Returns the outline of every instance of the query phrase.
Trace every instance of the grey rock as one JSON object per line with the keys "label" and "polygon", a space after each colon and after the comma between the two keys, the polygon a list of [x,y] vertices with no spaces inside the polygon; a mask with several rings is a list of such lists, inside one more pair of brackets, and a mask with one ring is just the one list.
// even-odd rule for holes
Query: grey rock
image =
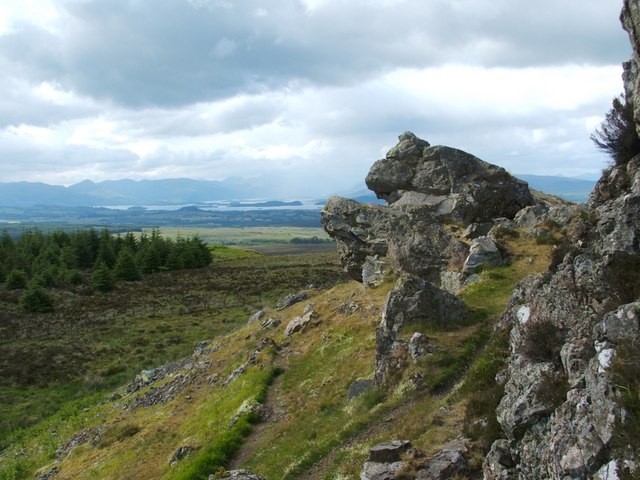
{"label": "grey rock", "polygon": [[318,317],[312,309],[307,309],[303,315],[294,318],[288,323],[284,333],[285,336],[289,336],[293,334],[302,330],[305,326],[309,324],[312,319]]}
{"label": "grey rock", "polygon": [[75,447],[89,443],[95,447],[100,441],[104,433],[105,429],[104,424],[90,429],[87,428],[75,433],[62,445],[58,446],[55,453],[56,460],[60,461],[64,459]]}
{"label": "grey rock", "polygon": [[361,309],[361,305],[356,302],[351,300],[348,300],[340,305],[334,310],[336,313],[349,314],[355,313],[357,311]]}
{"label": "grey rock", "polygon": [[374,378],[378,384],[389,383],[406,364],[403,359],[403,352],[408,353],[407,345],[398,339],[398,333],[403,326],[416,325],[444,325],[461,321],[467,317],[468,311],[462,302],[451,294],[419,278],[410,276],[403,276],[397,282],[395,287],[389,294],[386,301],[380,325],[376,332],[376,369]]}
{"label": "grey rock", "polygon": [[394,480],[398,478],[398,474],[405,466],[405,462],[382,463],[366,461],[360,476],[360,480]]}
{"label": "grey rock", "polygon": [[518,227],[525,228],[533,228],[537,224],[547,218],[548,209],[545,204],[538,203],[538,204],[525,207],[516,214],[514,218],[514,222]]}
{"label": "grey rock", "polygon": [[340,197],[330,197],[321,214],[321,218],[324,228],[331,237],[335,239],[342,267],[354,279],[362,282],[362,268],[368,257],[382,257],[387,254],[389,233],[395,223],[396,217],[407,215],[399,211],[395,211],[381,205],[367,205],[351,200]]}
{"label": "grey rock", "polygon": [[441,271],[448,269],[451,264],[461,265],[468,252],[468,247],[448,233],[432,214],[426,208],[417,208],[407,212],[399,209],[376,205],[364,205],[354,201],[338,197],[331,197],[321,215],[324,228],[335,240],[342,267],[351,277],[359,281],[363,281],[363,270],[368,258],[383,260],[386,255],[389,266],[398,274],[411,273],[438,284]]}
{"label": "grey rock", "polygon": [[400,207],[420,205],[442,220],[458,222],[465,224],[490,221],[497,216],[513,217],[519,210],[528,205],[532,205],[534,201],[526,183],[511,176],[503,169],[487,163],[463,151],[443,146],[431,146],[408,131],[399,137],[399,143],[389,151],[385,159],[375,162],[366,178],[367,186],[376,193],[379,198],[384,198],[392,205]]}
{"label": "grey rock", "polygon": [[508,442],[501,438],[493,443],[489,452],[487,455],[483,464],[483,473],[484,479],[491,480],[508,480],[518,478],[513,468],[516,467],[516,462],[513,457]]}
{"label": "grey rock", "polygon": [[205,340],[197,342],[196,346],[194,350],[194,355],[198,356],[203,355],[206,351],[207,346],[209,345],[209,341]]}
{"label": "grey rock", "polygon": [[469,224],[462,234],[462,238],[471,240],[481,236],[487,236],[489,232],[493,226],[493,223],[486,222],[488,223],[473,223]]}
{"label": "grey rock", "polygon": [[209,480],[264,480],[263,478],[247,470],[232,470],[228,471],[224,477],[220,477],[212,474],[208,476]]}
{"label": "grey rock", "polygon": [[399,461],[402,455],[408,451],[411,447],[411,442],[407,440],[395,440],[378,444],[371,448],[370,447],[368,461],[379,463],[391,463]]}
{"label": "grey rock", "polygon": [[174,465],[181,461],[195,451],[199,450],[199,447],[189,446],[191,445],[187,445],[178,448],[172,455],[169,461],[169,465]]}
{"label": "grey rock", "polygon": [[492,238],[488,237],[479,237],[474,239],[469,250],[469,254],[464,263],[463,270],[464,272],[469,274],[474,273],[484,267],[499,266],[504,263],[504,259],[498,246]]}
{"label": "grey rock", "polygon": [[[485,478],[596,478],[603,475],[612,476],[612,441],[616,422],[620,422],[624,414],[618,403],[611,368],[621,342],[640,339],[639,313],[640,280],[638,276],[640,233],[640,159],[635,159],[623,166],[615,167],[604,173],[582,214],[570,220],[568,241],[573,247],[556,266],[544,275],[525,279],[515,290],[500,325],[510,328],[510,357],[507,371],[504,396],[497,410],[497,417],[509,442],[509,448],[518,468],[500,467],[496,459],[497,444],[484,462]],[[532,363],[525,357],[528,325],[544,320],[561,332],[560,364],[555,361]],[[540,393],[544,377],[551,378],[568,378],[566,386],[556,384],[556,401],[548,402]],[[636,462],[630,452],[626,461]]]}
{"label": "grey rock", "polygon": [[453,444],[447,446],[439,451],[428,463],[425,468],[418,471],[415,477],[416,480],[446,480],[458,475],[463,475],[469,472],[469,468],[464,455],[467,451],[466,445],[461,444]]}
{"label": "grey rock", "polygon": [[452,236],[426,208],[419,208],[411,211],[404,217],[397,217],[389,236],[387,257],[396,274],[401,275],[407,273],[421,278],[438,286],[443,271],[454,270],[461,267],[469,251],[469,247],[463,242]]}
{"label": "grey rock", "polygon": [[377,257],[367,257],[362,267],[362,279],[364,285],[370,288],[374,288],[382,285],[391,269],[387,261],[380,259]]}
{"label": "grey rock", "polygon": [[45,473],[37,477],[37,480],[49,480],[54,478],[60,473],[60,469],[56,466],[51,469]]}
{"label": "grey rock", "polygon": [[566,227],[576,216],[585,211],[586,206],[563,203],[561,204],[549,205],[546,217],[547,219],[555,223],[561,227]]}
{"label": "grey rock", "polygon": [[259,310],[250,316],[249,321],[248,319],[247,325],[252,325],[257,323],[261,321],[266,315],[265,311],[263,310]]}
{"label": "grey rock", "polygon": [[275,318],[270,318],[260,324],[260,329],[262,330],[274,328],[280,325],[280,320]]}
{"label": "grey rock", "polygon": [[299,292],[301,293],[291,294],[287,295],[276,304],[276,310],[282,310],[288,307],[305,300],[309,298],[307,293],[303,292]]}
{"label": "grey rock", "polygon": [[369,391],[373,388],[375,384],[373,380],[367,379],[358,379],[350,384],[348,391],[348,399],[351,399]]}
{"label": "grey rock", "polygon": [[419,332],[415,332],[410,339],[408,345],[409,353],[414,360],[415,361],[429,354],[433,353],[434,349],[434,346],[430,344],[427,336]]}
{"label": "grey rock", "polygon": [[461,272],[445,271],[441,273],[440,281],[440,285],[442,289],[454,295],[459,294],[464,287],[468,276]]}

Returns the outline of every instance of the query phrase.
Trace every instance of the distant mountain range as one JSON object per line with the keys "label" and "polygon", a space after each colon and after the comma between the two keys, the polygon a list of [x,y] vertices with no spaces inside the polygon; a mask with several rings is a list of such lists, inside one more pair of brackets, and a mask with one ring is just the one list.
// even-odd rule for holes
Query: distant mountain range
{"label": "distant mountain range", "polygon": [[[261,198],[279,199],[270,182],[263,182],[258,179],[231,178],[223,181],[207,181],[186,179],[143,180],[139,181],[129,180],[106,181],[97,183],[87,180],[67,187],[42,183],[16,182],[8,183],[0,183],[0,205],[26,207],[38,205],[73,207],[103,206],[107,205],[122,206],[174,205],[200,203],[221,200],[241,200]],[[585,202],[596,181],[564,177],[529,175],[516,175],[527,182],[532,188],[576,202]],[[375,200],[375,195],[365,190],[358,190],[347,196],[364,202]]]}

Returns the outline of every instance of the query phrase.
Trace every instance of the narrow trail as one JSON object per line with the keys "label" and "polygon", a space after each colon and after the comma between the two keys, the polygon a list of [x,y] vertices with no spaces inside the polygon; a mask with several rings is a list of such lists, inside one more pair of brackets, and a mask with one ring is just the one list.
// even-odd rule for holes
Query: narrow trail
{"label": "narrow trail", "polygon": [[264,419],[259,423],[253,426],[253,430],[245,440],[240,450],[230,463],[229,469],[236,469],[243,468],[244,464],[253,454],[261,443],[260,440],[273,424],[285,418],[286,412],[281,404],[277,403],[276,394],[282,382],[282,378],[279,376],[274,379],[267,392],[266,398],[263,404]]}

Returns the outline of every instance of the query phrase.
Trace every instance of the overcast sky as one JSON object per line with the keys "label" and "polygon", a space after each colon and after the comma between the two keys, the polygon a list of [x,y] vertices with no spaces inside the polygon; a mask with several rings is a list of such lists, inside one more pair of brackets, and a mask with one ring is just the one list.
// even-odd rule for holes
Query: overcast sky
{"label": "overcast sky", "polygon": [[84,180],[167,178],[183,177],[217,180],[233,176],[262,176],[284,184],[283,194],[341,191],[363,182],[370,165],[396,143],[398,135],[407,129],[432,143],[460,148],[516,173],[597,177],[607,161],[588,138],[610,107],[612,98],[622,91],[621,63],[632,55],[627,35],[619,25],[620,0],[319,0],[0,0],[0,182],[27,180],[67,185]]}

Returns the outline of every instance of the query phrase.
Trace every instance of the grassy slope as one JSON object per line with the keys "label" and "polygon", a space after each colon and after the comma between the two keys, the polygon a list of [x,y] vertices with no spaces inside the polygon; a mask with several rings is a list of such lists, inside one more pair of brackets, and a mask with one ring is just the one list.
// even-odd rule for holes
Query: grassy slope
{"label": "grassy slope", "polygon": [[[473,391],[492,388],[493,376],[501,364],[503,343],[495,339],[483,350],[489,332],[505,305],[515,282],[524,276],[545,269],[550,249],[523,237],[508,242],[514,259],[511,265],[482,273],[483,281],[468,289],[462,297],[477,314],[467,324],[426,331],[439,352],[416,365],[409,366],[400,384],[390,391],[374,390],[349,402],[346,389],[353,380],[372,376],[375,351],[375,329],[391,283],[369,290],[354,282],[336,286],[325,292],[311,291],[316,317],[304,331],[285,338],[283,332],[288,320],[301,314],[307,302],[270,314],[283,322],[277,330],[261,330],[255,325],[214,340],[221,348],[197,360],[211,362],[174,401],[129,412],[122,408],[141,392],[95,406],[58,415],[30,430],[0,461],[0,478],[26,478],[38,467],[50,462],[55,447],[77,430],[101,426],[106,442],[77,446],[60,464],[50,463],[43,471],[58,465],[61,478],[193,478],[216,471],[216,461],[222,463],[235,452],[237,465],[247,466],[270,480],[285,478],[357,478],[368,449],[374,442],[405,437],[430,454],[447,441],[462,435],[470,420],[492,413],[492,399],[474,399]],[[249,424],[241,422],[238,433],[229,424],[243,402],[251,398],[265,401],[268,415],[241,446],[241,437],[249,433]],[[271,338],[278,346],[263,349],[245,374],[225,388],[224,380],[264,338]],[[173,467],[167,463],[172,452],[183,445],[200,446],[200,450]],[[474,451],[479,458],[489,432],[483,431],[471,436],[477,444]],[[420,390],[416,391],[411,376],[420,371],[430,372]],[[264,392],[276,367],[283,370],[264,398]],[[349,301],[359,305],[354,311],[337,309]],[[480,406],[469,413],[469,397]],[[22,464],[28,473],[12,474]],[[247,268],[254,268],[253,260],[247,259]],[[23,449],[26,456],[13,456]],[[409,329],[402,334],[410,336],[413,330]]]}
{"label": "grassy slope", "polygon": [[224,247],[213,250],[216,259],[211,267],[197,271],[174,272],[155,275],[142,282],[122,283],[116,291],[106,294],[90,294],[82,289],[72,293],[58,291],[56,313],[49,315],[25,314],[17,304],[18,296],[5,290],[1,291],[0,348],[0,448],[9,441],[9,432],[17,428],[38,422],[54,413],[68,403],[84,402],[83,397],[106,392],[134,377],[140,370],[157,366],[192,353],[195,342],[225,334],[244,324],[250,314],[309,284],[328,286],[344,280],[337,267],[335,254],[307,256],[263,257],[244,251]]}

